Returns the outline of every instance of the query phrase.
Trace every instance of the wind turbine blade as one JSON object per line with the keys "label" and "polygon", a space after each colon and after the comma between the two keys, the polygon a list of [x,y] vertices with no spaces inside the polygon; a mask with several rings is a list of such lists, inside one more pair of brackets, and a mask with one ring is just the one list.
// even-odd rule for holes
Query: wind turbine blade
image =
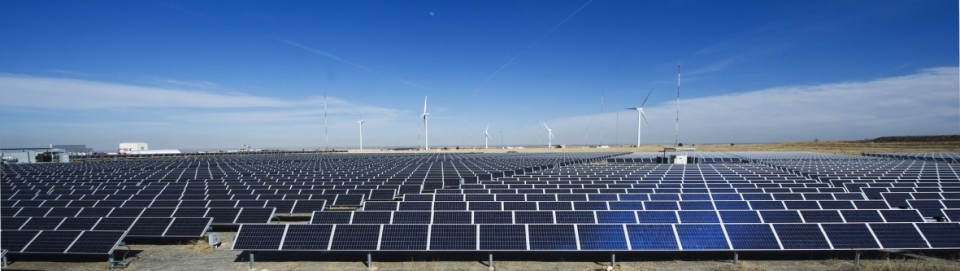
{"label": "wind turbine blade", "polygon": [[642,110],[638,111],[641,113],[642,118],[645,123],[647,123],[648,127],[650,125],[647,119],[645,112]]}
{"label": "wind turbine blade", "polygon": [[426,115],[427,113],[427,96],[425,96],[424,102],[423,115]]}
{"label": "wind turbine blade", "polygon": [[643,107],[645,105],[649,98],[652,93],[653,89],[654,88],[651,88],[643,102],[641,103],[640,107]]}

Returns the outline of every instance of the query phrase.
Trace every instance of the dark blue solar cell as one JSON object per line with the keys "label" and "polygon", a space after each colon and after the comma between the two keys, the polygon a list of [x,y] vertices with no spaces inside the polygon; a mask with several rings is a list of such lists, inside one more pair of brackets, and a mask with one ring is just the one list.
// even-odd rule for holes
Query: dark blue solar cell
{"label": "dark blue solar cell", "polygon": [[315,225],[291,224],[286,231],[286,234],[283,239],[282,250],[293,250],[308,251],[327,250],[333,226],[331,225]]}
{"label": "dark blue solar cell", "polygon": [[806,223],[815,223],[838,222],[844,222],[838,211],[834,210],[801,210],[800,213]]}
{"label": "dark blue solar cell", "polygon": [[626,236],[622,225],[578,225],[578,232],[581,250],[627,250]]}
{"label": "dark blue solar cell", "polygon": [[830,249],[830,245],[825,238],[821,230],[817,224],[773,224],[774,228],[779,238],[784,249]]}
{"label": "dark blue solar cell", "polygon": [[569,202],[538,202],[539,211],[540,210],[572,210],[572,204]]}
{"label": "dark blue solar cell", "polygon": [[125,233],[121,231],[84,231],[82,235],[75,240],[66,253],[87,254],[110,254],[121,240]]}
{"label": "dark blue solar cell", "polygon": [[392,224],[430,224],[432,215],[431,212],[423,211],[403,211],[399,212],[394,212]]}
{"label": "dark blue solar cell", "polygon": [[529,210],[536,210],[537,206],[536,202],[503,202],[504,210],[510,211]]}
{"label": "dark blue solar cell", "polygon": [[557,224],[595,224],[596,222],[592,211],[558,211],[554,214],[556,215]]}
{"label": "dark blue solar cell", "polygon": [[23,225],[22,230],[53,230],[57,228],[66,218],[60,217],[33,217]]}
{"label": "dark blue solar cell", "polygon": [[919,249],[928,248],[927,242],[923,238],[912,223],[879,223],[877,224],[868,224],[873,231],[873,232],[884,248]]}
{"label": "dark blue solar cell", "polygon": [[639,223],[678,223],[678,219],[674,211],[637,211],[637,216],[639,220]]}
{"label": "dark blue solar cell", "polygon": [[313,216],[311,220],[311,224],[348,224],[350,223],[353,212],[337,211],[318,211],[313,213]]}
{"label": "dark blue solar cell", "polygon": [[438,211],[463,211],[467,210],[467,202],[434,202],[433,210]]}
{"label": "dark blue solar cell", "polygon": [[681,223],[718,223],[720,222],[716,212],[714,211],[677,211]]}
{"label": "dark blue solar cell", "polygon": [[858,209],[888,209],[890,208],[887,204],[886,202],[879,200],[865,200],[861,201],[853,201],[853,203],[856,207]]}
{"label": "dark blue solar cell", "polygon": [[740,194],[730,193],[726,193],[718,194],[716,193],[711,195],[714,201],[729,201],[733,200],[738,201],[742,200],[742,198]]}
{"label": "dark blue solar cell", "polygon": [[378,211],[360,211],[354,212],[351,224],[389,224],[391,219],[392,212]]}
{"label": "dark blue solar cell", "polygon": [[715,201],[714,204],[715,205],[717,210],[750,210],[750,207],[747,201]]}
{"label": "dark blue solar cell", "polygon": [[926,239],[930,244],[932,248],[949,248],[953,249],[960,248],[960,223],[917,223],[916,225],[926,238]]}
{"label": "dark blue solar cell", "polygon": [[675,250],[679,249],[674,231],[672,225],[658,224],[653,225],[649,224],[644,224],[642,225],[626,225],[629,238],[632,250]]}
{"label": "dark blue solar cell", "polygon": [[678,202],[674,201],[651,201],[649,202],[644,202],[644,210],[679,210]]}
{"label": "dark blue solar cell", "polygon": [[757,210],[779,210],[786,209],[782,202],[780,201],[749,201],[749,203],[752,209]]}
{"label": "dark blue solar cell", "polygon": [[529,230],[530,246],[530,250],[552,250],[573,251],[577,250],[577,243],[574,225],[542,225],[532,224],[528,226]]}
{"label": "dark blue solar cell", "polygon": [[384,225],[383,233],[380,248],[381,250],[410,251],[422,251],[427,249],[427,245],[429,225]]}
{"label": "dark blue solar cell", "polygon": [[609,202],[609,206],[610,210],[644,210],[643,203],[644,202],[638,201],[622,201],[618,202]]}
{"label": "dark blue solar cell", "polygon": [[772,196],[770,194],[758,193],[745,193],[740,195],[745,199],[743,200],[754,201],[762,200],[766,201],[773,200]]}
{"label": "dark blue solar cell", "polygon": [[650,194],[650,200],[657,201],[678,201],[681,199],[680,198],[679,194],[659,193],[655,193],[657,194]]}
{"label": "dark blue solar cell", "polygon": [[477,240],[477,229],[475,225],[432,225],[430,240],[430,250],[450,250],[459,251],[476,250]]}
{"label": "dark blue solar cell", "polygon": [[582,211],[589,210],[608,210],[607,202],[592,202],[586,201],[588,202],[573,202],[574,206],[574,210],[578,210]]}
{"label": "dark blue solar cell", "polygon": [[284,231],[287,225],[247,224],[249,225],[241,225],[234,243],[233,250],[249,250],[253,251],[262,250],[279,250]]}
{"label": "dark blue solar cell", "polygon": [[676,228],[683,250],[706,250],[729,249],[723,230],[719,224],[676,224]]}
{"label": "dark blue solar cell", "polygon": [[827,210],[843,210],[856,209],[852,202],[850,201],[819,201],[819,203],[822,209]]}
{"label": "dark blue solar cell", "polygon": [[69,246],[74,242],[81,233],[81,231],[43,231],[33,239],[28,246],[23,249],[23,252],[38,253],[64,253]]}
{"label": "dark blue solar cell", "polygon": [[474,213],[474,224],[513,224],[513,213],[509,211],[478,211]]}
{"label": "dark blue solar cell", "polygon": [[471,224],[472,217],[472,213],[468,211],[435,211],[433,218],[433,224]]}
{"label": "dark blue solar cell", "polygon": [[879,246],[871,233],[865,224],[822,224],[823,229],[835,249],[858,249],[879,248]]}
{"label": "dark blue solar cell", "polygon": [[526,230],[525,225],[480,225],[480,250],[526,250]]}
{"label": "dark blue solar cell", "polygon": [[64,220],[59,226],[56,230],[75,230],[88,231],[92,229],[96,225],[100,218],[86,217],[69,217]]}
{"label": "dark blue solar cell", "polygon": [[30,217],[9,217],[3,216],[5,217],[0,218],[0,226],[1,224],[0,230],[16,230],[22,227],[27,221]]}
{"label": "dark blue solar cell", "polygon": [[718,212],[723,223],[761,223],[761,219],[756,211],[720,211]]}
{"label": "dark blue solar cell", "polygon": [[[11,252],[20,252],[40,231],[18,230],[2,230],[0,233],[0,239],[2,239],[2,242],[0,242],[0,248],[5,249]],[[571,227],[571,234],[572,232],[572,225]],[[575,250],[575,244],[574,247]]]}
{"label": "dark blue solar cell", "polygon": [[683,210],[713,210],[715,209],[712,202],[708,201],[681,201],[680,203],[679,201],[680,209]]}
{"label": "dark blue solar cell", "polygon": [[394,211],[398,210],[399,202],[384,202],[374,201],[364,202],[364,211]]}
{"label": "dark blue solar cell", "polygon": [[369,251],[376,250],[380,232],[381,225],[336,225],[331,246],[331,250],[346,251]]}
{"label": "dark blue solar cell", "polygon": [[616,224],[624,223],[631,224],[637,223],[635,212],[629,211],[598,211],[596,212],[598,223],[605,224],[615,223]]}
{"label": "dark blue solar cell", "polygon": [[801,210],[820,209],[820,208],[819,204],[815,201],[806,201],[799,200],[795,201],[785,201],[783,202],[786,207],[786,209],[793,210]]}
{"label": "dark blue solar cell", "polygon": [[725,224],[724,227],[727,233],[733,249],[742,250],[776,250],[780,249],[777,239],[769,225],[770,224]]}
{"label": "dark blue solar cell", "polygon": [[478,211],[498,211],[502,210],[502,203],[500,202],[468,202],[468,208],[469,210]]}
{"label": "dark blue solar cell", "polygon": [[886,222],[924,222],[924,220],[921,216],[918,211],[914,210],[880,210],[881,215],[885,218]]}
{"label": "dark blue solar cell", "polygon": [[545,211],[515,211],[515,219],[517,224],[533,224],[537,223],[542,224],[553,224],[554,222],[553,212]]}
{"label": "dark blue solar cell", "polygon": [[846,222],[883,222],[883,219],[880,214],[877,210],[841,210],[840,212]]}
{"label": "dark blue solar cell", "polygon": [[801,223],[802,221],[800,216],[797,211],[771,211],[759,211],[760,215],[763,219],[764,223]]}
{"label": "dark blue solar cell", "polygon": [[433,204],[430,202],[414,202],[402,201],[404,202],[399,202],[399,207],[398,207],[400,211],[431,211],[432,209]]}
{"label": "dark blue solar cell", "polygon": [[960,222],[960,209],[945,209],[943,211],[946,216],[949,220],[949,221],[956,222]]}

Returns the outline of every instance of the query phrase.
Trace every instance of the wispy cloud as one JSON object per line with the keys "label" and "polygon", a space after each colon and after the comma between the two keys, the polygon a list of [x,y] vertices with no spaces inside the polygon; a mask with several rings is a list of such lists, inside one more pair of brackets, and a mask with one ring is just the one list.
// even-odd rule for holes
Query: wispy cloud
{"label": "wispy cloud", "polygon": [[[889,135],[960,134],[960,97],[957,67],[928,68],[912,74],[855,82],[843,82],[804,86],[788,86],[685,100],[681,100],[680,123],[681,142],[758,142],[824,139],[858,139]],[[673,100],[646,108],[651,126],[644,125],[644,142],[673,143],[675,109]],[[550,121],[558,136],[583,138],[585,119],[594,124],[603,119],[609,128],[613,126],[614,112],[601,115],[574,116]],[[620,114],[620,138],[623,143],[636,141],[636,114]],[[598,130],[589,135],[589,138],[599,138]],[[608,128],[606,138],[612,138],[613,130]]]}

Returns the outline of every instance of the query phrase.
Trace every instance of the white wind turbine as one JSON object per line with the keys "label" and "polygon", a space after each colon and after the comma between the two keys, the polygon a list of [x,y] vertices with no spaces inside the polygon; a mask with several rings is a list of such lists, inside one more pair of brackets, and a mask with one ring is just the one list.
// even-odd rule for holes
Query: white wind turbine
{"label": "white wind turbine", "polygon": [[427,95],[426,97],[425,95],[423,112],[421,116],[423,120],[424,126],[424,130],[425,134],[424,137],[425,149],[429,151],[429,137],[428,118],[429,114],[427,111]]}
{"label": "white wind turbine", "polygon": [[649,126],[644,110],[644,106],[647,101],[652,93],[652,88],[646,97],[639,107],[627,108],[627,110],[636,110],[638,113],[638,120],[637,145],[635,145],[639,148],[641,144],[641,134],[642,122],[646,122]]}
{"label": "white wind turbine", "polygon": [[485,149],[488,149],[489,147],[488,142],[489,144],[489,134],[488,132],[489,128],[489,124],[488,124],[485,129],[484,131],[485,145]]}
{"label": "white wind turbine", "polygon": [[362,114],[360,114],[360,118],[358,122],[359,126],[360,138],[360,150],[363,150],[363,125],[364,121],[362,117]]}
{"label": "white wind turbine", "polygon": [[552,129],[544,122],[543,121],[543,125],[546,129],[548,133],[548,148],[552,148],[552,139],[554,138],[554,134],[552,133]]}

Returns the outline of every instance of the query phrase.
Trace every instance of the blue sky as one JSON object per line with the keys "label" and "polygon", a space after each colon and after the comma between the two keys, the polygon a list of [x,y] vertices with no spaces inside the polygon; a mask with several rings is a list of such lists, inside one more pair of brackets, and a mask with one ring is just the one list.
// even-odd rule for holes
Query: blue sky
{"label": "blue sky", "polygon": [[164,1],[0,1],[0,135],[1,147],[29,147],[50,144],[86,144],[102,150],[115,149],[118,142],[143,141],[155,148],[312,147],[324,146],[323,95],[327,95],[330,147],[358,146],[358,119],[363,113],[365,146],[417,146],[422,128],[418,126],[424,96],[429,96],[431,145],[482,145],[484,127],[490,124],[491,144],[510,144],[546,144],[542,121],[550,124],[560,144],[629,144],[636,141],[636,113],[621,109],[638,105],[650,89],[654,91],[647,105],[649,125],[644,124],[643,143],[673,143],[677,63],[683,61],[680,142],[690,143],[762,142],[859,139],[893,135],[960,134],[960,87],[958,81],[958,5],[956,1],[558,1]]}

